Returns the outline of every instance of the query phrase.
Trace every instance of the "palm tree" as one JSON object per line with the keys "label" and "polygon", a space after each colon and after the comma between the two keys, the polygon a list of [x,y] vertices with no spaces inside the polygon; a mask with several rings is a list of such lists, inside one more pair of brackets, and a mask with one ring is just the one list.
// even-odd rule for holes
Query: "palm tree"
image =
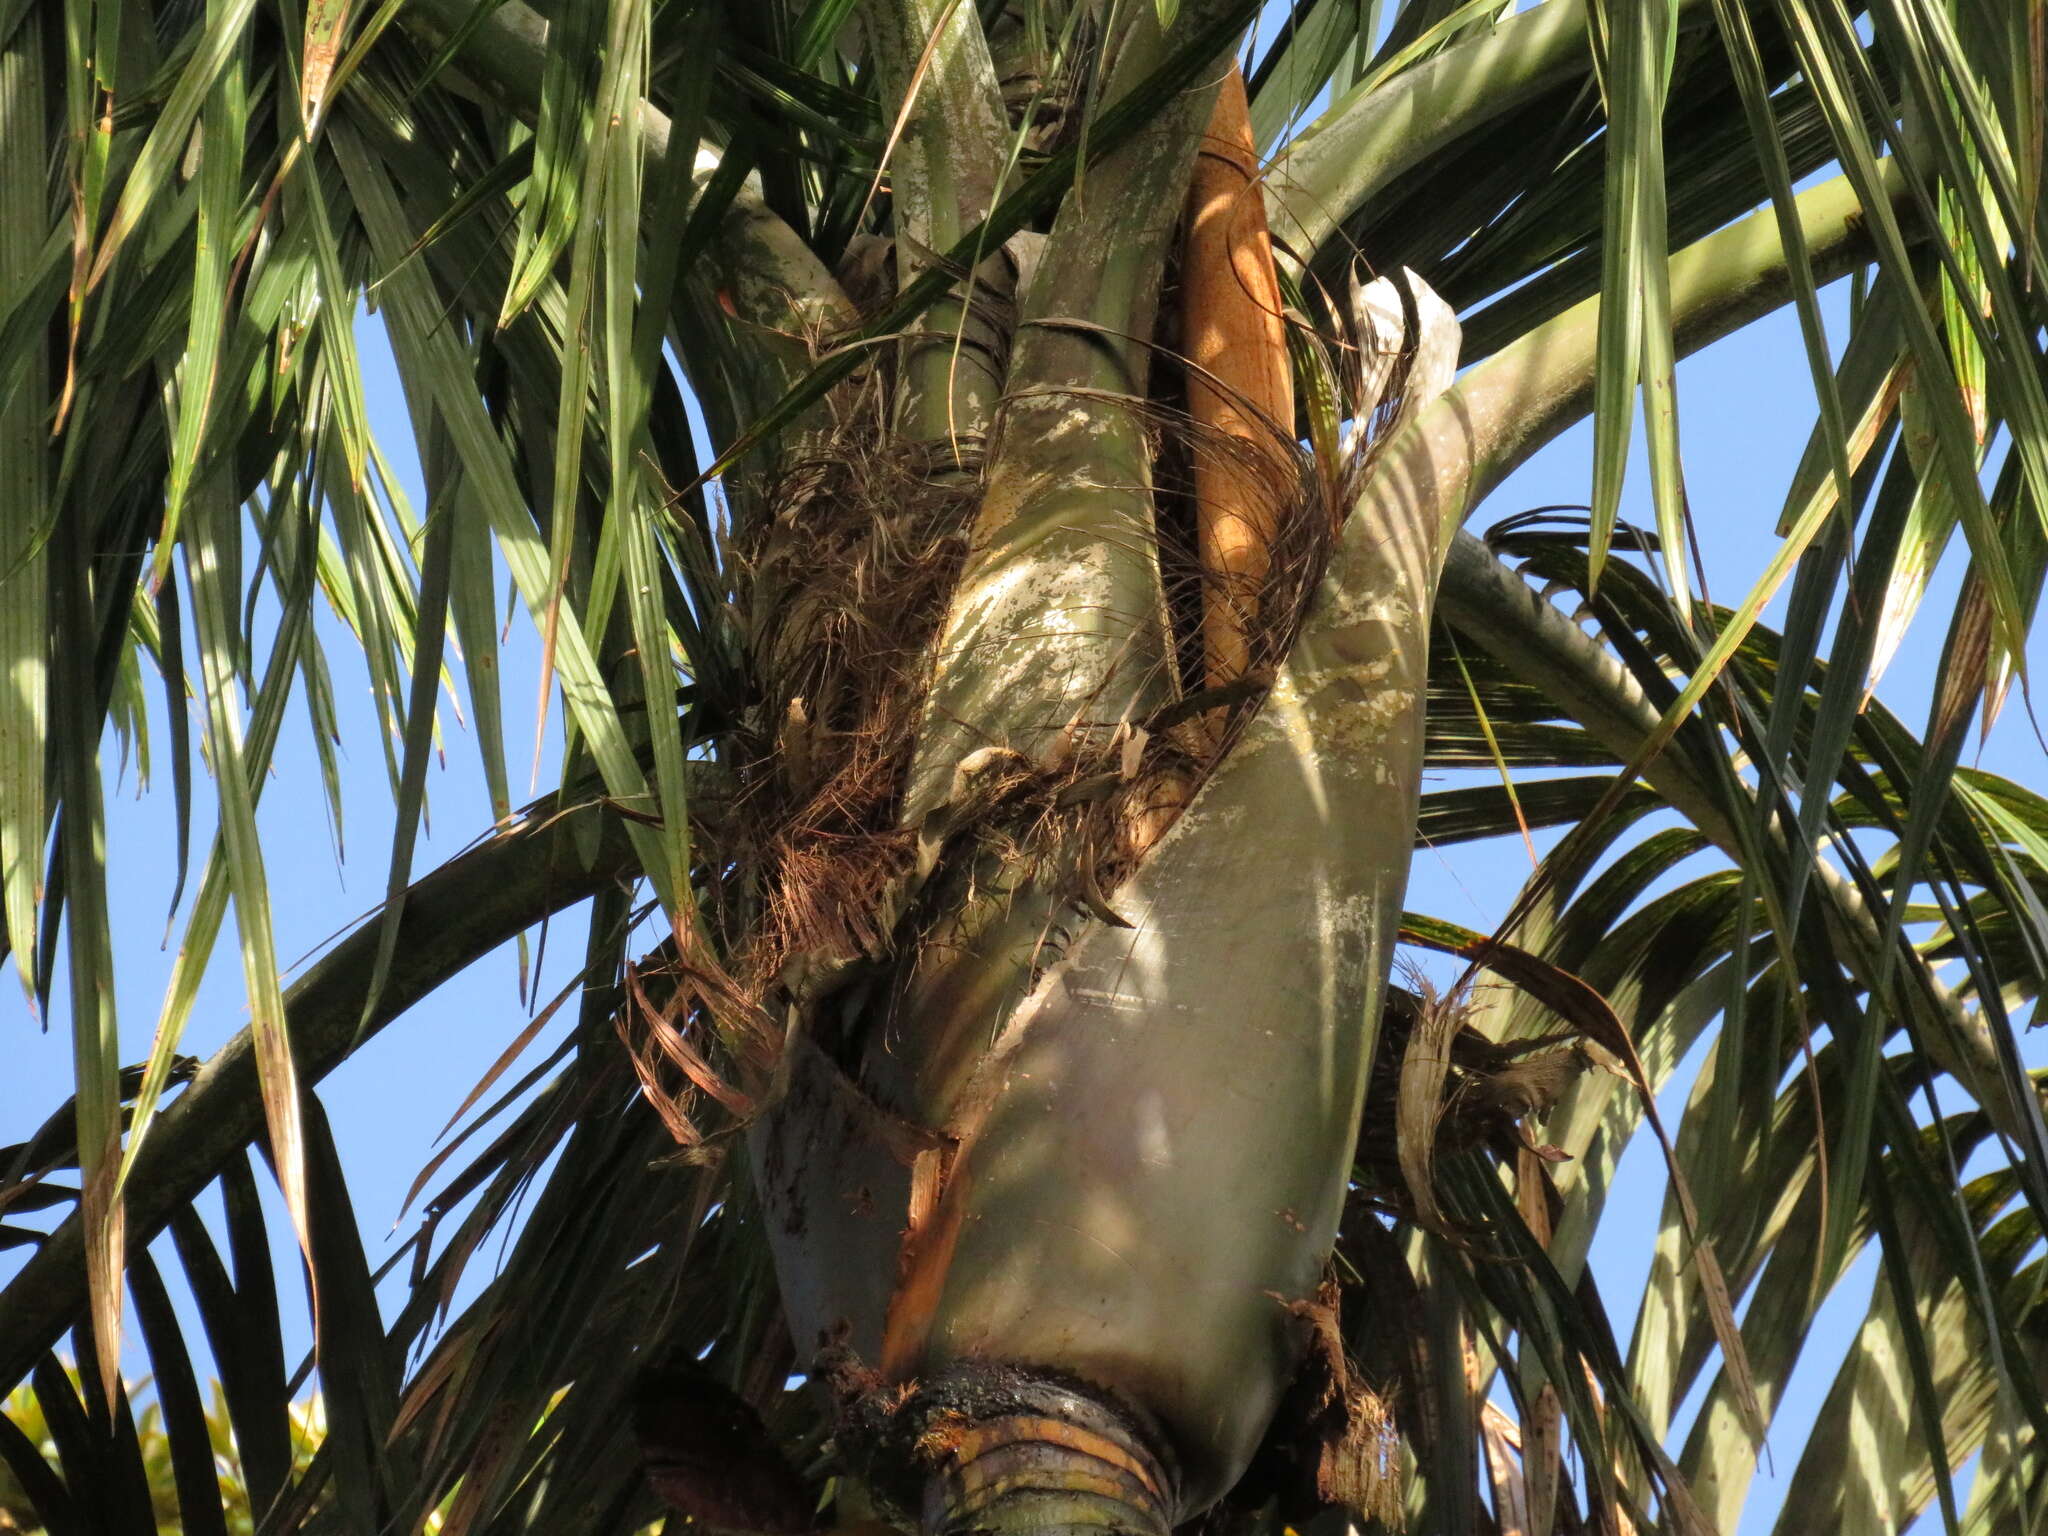
{"label": "palm tree", "polygon": [[[0,1387],[32,1377],[43,1429],[0,1420],[0,1455],[50,1530],[119,1530],[147,1481],[119,1353],[124,1293],[149,1359],[184,1530],[224,1530],[188,1291],[262,1529],[615,1532],[658,1519],[758,1532],[877,1522],[938,1532],[1284,1528],[1331,1508],[1409,1531],[1733,1530],[1786,1378],[1828,1294],[1873,1246],[1885,1277],[1799,1462],[1782,1529],[2032,1530],[2041,1524],[2048,1138],[2013,1024],[2048,964],[2048,800],[1960,762],[2013,692],[2048,559],[2041,15],[1991,0],[1304,0],[1283,14],[1241,0],[471,4],[464,0],[0,0],[0,910],[22,985],[46,1001],[65,945],[77,1097],[0,1160],[23,1263],[0,1297]],[[408,1247],[410,1300],[384,1319],[317,1083],[507,936],[588,901],[573,1041],[508,1096]],[[289,701],[333,718],[314,604],[328,602],[367,657],[398,810],[387,905],[284,989],[254,812]],[[1790,304],[1818,412],[1763,581],[1732,609],[1708,601],[1690,545],[1672,374],[1678,356]],[[166,689],[181,845],[190,807],[189,699],[219,809],[150,1057],[123,1070],[114,1018],[99,747],[140,724],[146,676]],[[568,735],[557,793],[513,807],[494,663],[499,563],[539,632]],[[1410,848],[1568,827],[1492,936],[1401,909]],[[1671,1168],[1651,1279],[1624,1349],[1585,1263],[1616,1159],[1646,1116]],[[412,869],[439,691],[460,679],[491,790],[488,832],[438,870]],[[302,1466],[252,1148],[268,1160],[313,1281],[325,1438]],[[1465,530],[1510,469],[1589,414],[1596,460],[1585,514]],[[1918,735],[1871,695],[1957,532],[1970,562]],[[428,494],[410,510],[368,426],[357,335],[369,294],[384,309]],[[231,902],[253,1022],[203,1065],[177,1047]],[[1456,957],[1459,985],[1388,989],[1401,942]],[[1639,405],[1656,527],[1617,518]],[[501,1223],[511,1243],[472,1304],[441,1315],[472,1255]],[[1699,1041],[1712,1044],[1673,1134],[1655,1096]],[[1849,278],[1848,332],[1825,326],[1818,290]],[[1497,773],[1421,794],[1425,766]]]}

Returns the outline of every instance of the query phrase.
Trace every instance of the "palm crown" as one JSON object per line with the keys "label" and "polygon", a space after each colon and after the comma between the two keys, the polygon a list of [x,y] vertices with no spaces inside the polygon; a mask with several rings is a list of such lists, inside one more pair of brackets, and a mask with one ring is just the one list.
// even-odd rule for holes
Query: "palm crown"
{"label": "palm crown", "polygon": [[[626,1531],[657,1516],[653,1483],[700,1524],[769,1531],[880,1518],[953,1530],[1301,1521],[1331,1504],[1413,1530],[1734,1529],[1769,1419],[1822,1299],[1872,1244],[1886,1275],[1799,1462],[1783,1529],[1891,1529],[1937,1502],[1950,1529],[2014,1531],[2038,1520],[2048,1139],[2014,1028],[2044,965],[2048,801],[1959,762],[2018,685],[2048,549],[2048,410],[2041,365],[2044,48],[2039,8],[1977,0],[1304,1],[1282,18],[1243,0],[571,2],[0,0],[0,911],[23,986],[46,996],[67,945],[76,1101],[6,1156],[0,1206],[54,1210],[0,1303],[0,1384],[32,1375],[54,1463],[3,1419],[0,1457],[50,1529],[122,1529],[150,1496],[118,1365],[124,1287],[151,1362],[184,1529],[223,1529],[210,1428],[152,1236],[172,1233],[263,1528]],[[583,900],[593,912],[572,1043],[496,1105],[413,1243],[410,1301],[384,1319],[314,1085],[365,1041],[505,937]],[[334,718],[313,607],[324,599],[366,655],[398,813],[387,906],[287,989],[280,983],[254,811],[291,698]],[[1796,307],[1818,411],[1763,582],[1732,609],[1699,594],[1678,447],[1674,359],[1785,304]],[[142,724],[148,676],[166,689],[182,865],[195,714],[219,810],[150,1056],[125,1072],[113,1015],[99,745]],[[1584,1262],[1617,1157],[1681,1057],[1711,1035],[1707,1064],[1669,1135],[1668,1209],[1631,1342],[1614,1338]],[[1409,848],[1570,826],[1491,938],[1400,908]],[[514,808],[494,670],[500,566],[538,629],[568,730],[558,794]],[[326,1438],[301,1464],[250,1147],[269,1157],[315,1283]],[[424,876],[411,858],[442,687],[461,691],[490,785],[492,834]],[[1509,470],[1588,413],[1596,440],[1588,515],[1462,531]],[[1958,533],[1970,559],[1922,731],[1870,693]],[[412,509],[369,429],[357,335],[370,294],[388,325],[428,495]],[[232,904],[253,1022],[195,1072],[179,1036]],[[1399,937],[1505,982],[1440,998],[1383,989]],[[454,1319],[438,1314],[480,1243],[532,1191],[501,1269]],[[1647,440],[1655,530],[1616,519],[1634,422]],[[1422,766],[1499,768],[1501,780],[1419,793]],[[1849,331],[1828,334],[1817,291],[1849,276]],[[670,937],[633,951],[649,903]]]}

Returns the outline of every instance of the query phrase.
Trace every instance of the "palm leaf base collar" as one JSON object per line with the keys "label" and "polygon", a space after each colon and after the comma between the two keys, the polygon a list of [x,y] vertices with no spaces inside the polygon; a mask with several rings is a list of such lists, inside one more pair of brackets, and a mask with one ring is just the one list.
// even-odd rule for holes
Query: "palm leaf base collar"
{"label": "palm leaf base collar", "polygon": [[931,1536],[965,1536],[969,1531],[1039,1536],[1166,1536],[1176,1519],[1176,1479],[1166,1442],[1137,1409],[1094,1387],[1050,1370],[979,1361],[958,1363],[921,1382],[893,1387],[842,1348],[828,1351],[819,1366],[840,1404],[840,1455],[863,1474],[871,1490]]}

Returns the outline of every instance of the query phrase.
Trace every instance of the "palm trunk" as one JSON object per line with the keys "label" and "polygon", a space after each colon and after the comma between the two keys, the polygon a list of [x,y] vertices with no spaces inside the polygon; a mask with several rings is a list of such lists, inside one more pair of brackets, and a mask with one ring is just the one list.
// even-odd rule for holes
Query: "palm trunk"
{"label": "palm trunk", "polygon": [[[910,964],[899,1004],[849,1057],[798,1044],[784,1096],[751,1143],[798,1350],[825,1347],[876,1484],[931,1529],[1167,1529],[1214,1503],[1244,1471],[1299,1358],[1299,1316],[1315,1295],[1336,1229],[1407,868],[1420,767],[1428,618],[1439,548],[1436,519],[1400,511],[1349,520],[1263,702],[1186,809],[1092,917],[1042,883],[1007,887],[955,941]],[[1162,672],[1141,675],[1137,696],[1119,690],[1129,646],[1105,644],[1075,680],[1084,635],[1047,626],[1045,606],[988,634],[987,605],[978,650],[942,643],[937,698],[973,698],[977,712],[937,711],[912,788],[912,815],[944,811],[983,759],[965,759],[963,719],[1026,761],[1061,734],[1098,733],[1159,708]],[[1034,571],[1069,580],[1104,536],[1020,552],[997,533],[971,554],[966,589],[1031,590]],[[1423,289],[1405,416],[1448,383],[1457,345],[1450,315]],[[1079,529],[1132,512],[1070,491],[1058,501]],[[1134,554],[1157,571],[1148,529]]]}

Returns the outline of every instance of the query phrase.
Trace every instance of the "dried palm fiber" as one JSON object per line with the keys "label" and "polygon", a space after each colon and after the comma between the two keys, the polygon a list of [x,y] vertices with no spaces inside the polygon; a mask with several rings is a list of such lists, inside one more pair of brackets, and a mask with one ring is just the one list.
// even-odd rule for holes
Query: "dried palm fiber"
{"label": "dried palm fiber", "polygon": [[[729,612],[754,700],[729,741],[736,790],[716,844],[706,850],[710,875],[701,911],[660,970],[676,984],[661,1018],[645,1019],[646,1043],[706,1088],[690,1052],[736,1056],[715,1046],[772,1032],[779,1046],[788,1010],[827,990],[847,967],[890,947],[899,893],[916,862],[917,835],[896,823],[902,759],[915,724],[933,627],[958,568],[972,488],[934,482],[922,450],[892,443],[878,426],[883,381],[871,378],[829,433],[762,491],[763,516],[725,551],[736,599]],[[757,1062],[739,1089],[752,1095],[769,1087]],[[670,1126],[689,1123],[688,1106],[671,1105]]]}

